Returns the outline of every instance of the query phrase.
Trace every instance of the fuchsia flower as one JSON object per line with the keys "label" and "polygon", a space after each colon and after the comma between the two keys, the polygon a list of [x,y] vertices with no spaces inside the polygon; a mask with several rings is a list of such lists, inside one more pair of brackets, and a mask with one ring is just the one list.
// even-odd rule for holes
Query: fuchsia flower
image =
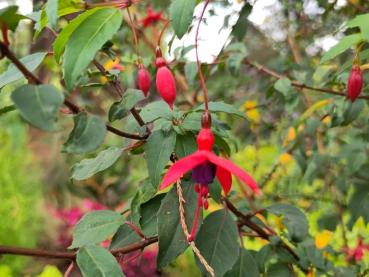
{"label": "fuchsia flower", "polygon": [[195,189],[198,194],[198,203],[193,226],[188,240],[192,241],[194,237],[197,226],[198,218],[201,207],[208,208],[208,185],[212,183],[216,175],[223,189],[225,195],[230,191],[232,183],[232,178],[231,174],[233,174],[249,186],[255,193],[260,194],[261,192],[253,178],[239,167],[229,160],[216,156],[212,151],[214,143],[214,137],[209,125],[205,128],[203,123],[203,127],[197,137],[198,150],[194,153],[174,163],[165,175],[162,182],[160,189],[164,189],[172,184],[182,177],[188,171],[192,170],[192,178],[196,183]]}
{"label": "fuchsia flower", "polygon": [[347,261],[351,261],[353,260],[357,262],[361,261],[363,258],[364,253],[365,251],[369,251],[369,245],[364,243],[362,238],[359,238],[358,240],[358,244],[356,248],[344,248],[344,252],[346,252],[346,257]]}
{"label": "fuchsia flower", "polygon": [[147,15],[142,19],[143,26],[146,27],[150,25],[156,24],[159,21],[163,20],[162,13],[163,12],[156,12],[149,6],[146,10]]}

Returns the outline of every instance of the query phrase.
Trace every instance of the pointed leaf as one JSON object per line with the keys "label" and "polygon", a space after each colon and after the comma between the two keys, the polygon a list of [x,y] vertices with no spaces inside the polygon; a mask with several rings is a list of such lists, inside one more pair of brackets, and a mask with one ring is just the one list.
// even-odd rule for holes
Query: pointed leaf
{"label": "pointed leaf", "polygon": [[157,187],[161,180],[161,175],[164,168],[166,164],[167,164],[174,149],[176,141],[176,132],[172,131],[165,133],[159,130],[152,133],[146,143],[145,148],[145,157],[147,164],[150,179],[153,185],[153,186]]}
{"label": "pointed leaf", "polygon": [[76,180],[83,180],[89,178],[95,174],[108,168],[114,164],[118,160],[122,153],[122,149],[117,147],[112,147],[100,152],[96,158],[90,159],[85,159],[73,166],[72,178]]}
{"label": "pointed leaf", "polygon": [[125,277],[121,270],[115,258],[109,251],[102,247],[96,246],[91,245],[80,249],[77,254],[77,263],[82,273],[83,277],[116,277]]}
{"label": "pointed leaf", "polygon": [[[196,245],[205,259],[214,270],[216,277],[222,276],[233,267],[237,260],[239,251],[238,236],[238,232],[237,225],[226,210],[219,210],[212,213],[206,217],[196,237]],[[200,262],[196,259],[198,265],[203,275],[209,276],[206,270]]]}
{"label": "pointed leaf", "polygon": [[239,257],[236,263],[233,267],[231,271],[228,272],[223,276],[228,277],[259,277],[260,275],[258,268],[258,266],[254,258],[250,253],[249,251],[245,249],[241,249]]}
{"label": "pointed leaf", "polygon": [[119,9],[111,8],[102,8],[89,16],[77,26],[71,35],[66,45],[65,49],[63,65],[63,73],[67,88],[71,91],[78,81],[79,77],[81,76],[102,46],[118,31],[122,21],[122,14]]}
{"label": "pointed leaf", "polygon": [[111,211],[107,210],[100,211],[90,212],[83,216],[81,220],[77,224],[74,228],[73,233],[73,244],[68,248],[77,248],[88,245],[96,244],[102,242],[110,236],[114,234],[122,223],[124,219],[122,215],[116,212]]}
{"label": "pointed leaf", "polygon": [[99,146],[103,143],[106,132],[106,128],[104,123],[98,116],[89,115],[84,112],[82,112],[74,117],[74,128],[69,137],[67,141],[63,146],[63,151],[69,153],[84,153],[96,150]]}
{"label": "pointed leaf", "polygon": [[[159,251],[157,259],[157,264],[158,268],[164,267],[176,259],[179,255],[185,251],[188,246],[188,242],[183,232],[180,222],[179,207],[177,191],[175,185],[162,201],[161,206],[158,212],[158,224],[159,246]],[[191,229],[197,205],[197,195],[194,189],[194,184],[186,183],[182,183],[183,195],[186,202],[184,205],[186,223],[189,229]]]}
{"label": "pointed leaf", "polygon": [[57,113],[64,100],[63,94],[59,92],[56,88],[50,85],[25,85],[18,88],[12,93],[11,97],[15,105],[20,112],[23,118],[36,127],[46,131],[53,131],[56,129],[55,124]]}
{"label": "pointed leaf", "polygon": [[[0,88],[1,88],[10,83],[18,80],[24,78],[23,74],[12,64],[10,65],[9,65],[8,69],[0,75]],[[24,57],[20,59],[22,63],[29,71],[33,72],[42,62],[47,54],[46,52],[38,52]]]}
{"label": "pointed leaf", "polygon": [[55,29],[57,28],[58,10],[58,0],[47,0],[46,6],[45,8],[49,23]]}
{"label": "pointed leaf", "polygon": [[150,237],[158,234],[158,225],[157,220],[158,222],[157,215],[158,211],[161,205],[161,202],[165,195],[166,194],[159,194],[147,202],[141,205],[140,208],[140,214],[141,216],[140,221],[140,225],[145,236]]}
{"label": "pointed leaf", "polygon": [[19,22],[22,18],[23,19],[27,18],[23,16],[18,14],[18,6],[9,6],[2,9],[0,9],[0,25],[5,24],[6,24],[9,29],[13,31],[15,31],[16,27],[17,27]]}
{"label": "pointed leaf", "polygon": [[173,29],[174,29],[175,33],[179,39],[181,39],[187,31],[191,24],[194,10],[196,5],[196,1],[194,0],[172,0],[172,2],[170,8],[170,17]]}
{"label": "pointed leaf", "polygon": [[109,111],[109,121],[113,122],[113,121],[124,118],[129,112],[137,103],[145,98],[142,92],[142,91],[135,89],[126,89],[128,90],[124,93],[122,98],[120,102],[117,102],[112,105]]}

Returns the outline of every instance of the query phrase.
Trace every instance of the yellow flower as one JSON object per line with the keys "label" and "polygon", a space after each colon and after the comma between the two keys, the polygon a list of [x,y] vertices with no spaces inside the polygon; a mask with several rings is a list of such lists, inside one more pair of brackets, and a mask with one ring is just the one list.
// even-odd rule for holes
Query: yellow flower
{"label": "yellow flower", "polygon": [[296,138],[296,132],[294,128],[292,127],[291,126],[288,130],[287,135],[284,141],[283,140],[283,144],[285,147],[288,146],[289,143],[294,141]]}
{"label": "yellow flower", "polygon": [[332,238],[333,234],[332,232],[327,230],[323,230],[322,232],[318,233],[315,237],[315,242],[316,248],[321,249],[325,248],[328,245]]}
{"label": "yellow flower", "polygon": [[255,101],[245,101],[243,105],[242,106],[242,110],[244,110],[247,117],[253,124],[259,124],[260,122],[260,114],[257,108],[257,102]]}
{"label": "yellow flower", "polygon": [[279,160],[282,165],[286,165],[290,163],[293,159],[292,155],[291,155],[287,153],[282,153],[284,154],[280,155]]}

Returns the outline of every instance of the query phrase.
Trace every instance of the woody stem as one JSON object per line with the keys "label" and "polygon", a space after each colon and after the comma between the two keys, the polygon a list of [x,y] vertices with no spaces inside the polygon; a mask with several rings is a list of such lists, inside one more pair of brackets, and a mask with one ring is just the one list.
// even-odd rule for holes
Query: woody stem
{"label": "woody stem", "polygon": [[200,80],[202,89],[203,90],[204,100],[205,110],[207,113],[208,109],[208,102],[207,89],[205,83],[204,77],[201,68],[201,64],[199,59],[198,50],[198,38],[200,26],[206,9],[210,1],[211,0],[206,0],[202,11],[200,16],[196,31],[195,38],[195,44],[196,58],[199,75]]}

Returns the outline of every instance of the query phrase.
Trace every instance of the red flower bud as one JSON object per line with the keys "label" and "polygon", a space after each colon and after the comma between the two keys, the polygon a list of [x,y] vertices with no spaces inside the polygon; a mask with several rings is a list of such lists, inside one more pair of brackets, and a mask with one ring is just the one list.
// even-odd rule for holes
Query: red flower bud
{"label": "red flower bud", "polygon": [[359,95],[360,95],[363,85],[363,80],[362,73],[359,66],[358,65],[354,65],[352,69],[348,80],[347,89],[347,98],[354,102]]}
{"label": "red flower bud", "polygon": [[148,70],[142,65],[140,65],[139,68],[137,75],[137,84],[138,88],[142,91],[145,96],[146,97],[150,88],[151,79]]}
{"label": "red flower bud", "polygon": [[197,142],[199,150],[204,150],[211,151],[215,141],[214,137],[212,133],[211,129],[207,128],[202,128],[199,133],[197,137]]}
{"label": "red flower bud", "polygon": [[168,68],[167,66],[162,66],[158,68],[156,76],[156,84],[157,90],[165,102],[169,105],[172,110],[173,108],[173,104],[176,98],[176,86],[174,77],[172,73]]}

